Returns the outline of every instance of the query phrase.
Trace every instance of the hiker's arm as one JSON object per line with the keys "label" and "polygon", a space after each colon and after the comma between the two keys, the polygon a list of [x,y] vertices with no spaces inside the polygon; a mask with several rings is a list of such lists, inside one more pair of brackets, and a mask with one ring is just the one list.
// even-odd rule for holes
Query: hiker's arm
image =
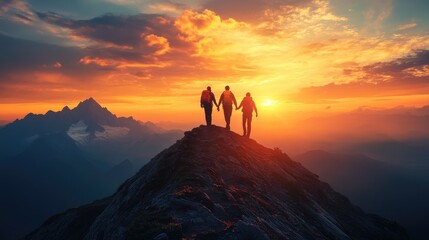
{"label": "hiker's arm", "polygon": [[236,110],[238,110],[242,107],[244,99],[243,99],[238,107],[236,107]]}
{"label": "hiker's arm", "polygon": [[219,100],[217,107],[218,112],[219,110],[219,108],[223,101],[223,95],[224,97],[223,93],[222,93]]}
{"label": "hiker's arm", "polygon": [[237,102],[235,97],[234,94],[231,93],[233,102],[237,110],[238,106],[237,108]]}
{"label": "hiker's arm", "polygon": [[257,118],[258,116],[258,112],[255,102],[253,102],[253,107],[255,111],[256,115]]}
{"label": "hiker's arm", "polygon": [[212,100],[214,103],[217,108],[218,106],[215,95],[213,94],[215,93],[211,93],[212,95]]}

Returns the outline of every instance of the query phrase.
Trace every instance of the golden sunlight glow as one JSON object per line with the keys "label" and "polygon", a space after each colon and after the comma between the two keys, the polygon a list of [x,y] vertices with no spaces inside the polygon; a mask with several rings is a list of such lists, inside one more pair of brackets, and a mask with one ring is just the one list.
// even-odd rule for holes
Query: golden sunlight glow
{"label": "golden sunlight glow", "polygon": [[276,105],[276,102],[270,99],[266,99],[265,101],[261,103],[261,106],[266,107],[272,107]]}

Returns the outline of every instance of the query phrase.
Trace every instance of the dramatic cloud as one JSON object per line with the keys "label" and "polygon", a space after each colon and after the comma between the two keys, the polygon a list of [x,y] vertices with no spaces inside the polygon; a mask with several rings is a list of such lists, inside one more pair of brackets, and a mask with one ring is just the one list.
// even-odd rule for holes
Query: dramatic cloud
{"label": "dramatic cloud", "polygon": [[159,15],[146,14],[132,15],[134,16],[108,14],[88,20],[73,20],[54,13],[38,13],[39,17],[46,22],[70,29],[76,37],[85,38],[114,46],[133,47],[138,47],[141,43],[141,34],[154,34],[160,36],[168,35],[171,39],[177,33],[171,23],[173,20],[167,16]]}
{"label": "dramatic cloud", "polygon": [[35,101],[50,101],[56,99],[73,99],[76,94],[80,92],[79,96],[86,97],[82,88],[83,84],[89,88],[92,84],[97,82],[98,77],[103,74],[98,67],[92,66],[83,66],[78,61],[86,55],[82,49],[75,47],[65,47],[49,44],[17,39],[15,38],[0,34],[0,97],[3,104],[7,103]]}
{"label": "dramatic cloud", "polygon": [[403,71],[416,77],[429,77],[429,65],[422,65],[424,66],[411,67],[404,70]]}
{"label": "dramatic cloud", "polygon": [[412,68],[421,67],[429,64],[429,50],[419,50],[408,56],[394,60],[394,61],[378,63],[364,67],[363,70],[369,74],[373,74],[388,75],[393,77],[398,76],[403,76],[405,70]]}
{"label": "dramatic cloud", "polygon": [[[67,91],[75,97],[81,81],[85,81],[85,92],[98,90],[106,94],[113,85],[116,89],[115,94],[137,94],[148,89],[158,88],[165,85],[170,87],[161,92],[170,91],[175,85],[182,84],[197,76],[201,78],[217,78],[221,76],[238,76],[241,71],[236,68],[236,55],[232,55],[226,58],[219,58],[231,44],[232,39],[220,35],[226,30],[231,34],[242,25],[232,19],[224,21],[213,12],[207,10],[201,13],[188,10],[176,19],[167,16],[151,14],[143,14],[128,16],[107,14],[97,18],[86,20],[75,20],[53,13],[37,13],[37,16],[45,22],[71,31],[70,38],[88,43],[81,47],[65,47],[49,44],[39,43],[2,36],[2,55],[0,60],[3,64],[0,73],[4,78],[2,83],[4,94],[0,95],[5,101],[17,101],[11,95],[22,96],[16,92],[23,91],[24,81],[26,89],[25,95],[35,99],[41,97],[41,89],[49,88],[48,84],[61,86],[62,92]],[[47,91],[46,97],[57,98],[59,94],[51,94]],[[46,84],[41,85],[36,82],[43,82],[42,77],[46,77]],[[161,91],[151,91],[154,95],[158,95]],[[245,61],[240,61],[240,66],[245,66]],[[21,58],[29,53],[31,57]],[[231,61],[231,64],[224,64],[225,61]],[[96,88],[89,87],[96,84]]]}
{"label": "dramatic cloud", "polygon": [[[78,62],[87,65],[97,65],[103,67],[112,67],[123,70],[127,68],[133,71],[141,68],[135,73],[140,77],[142,72],[147,72],[152,68],[166,68],[162,77],[171,76],[183,78],[188,74],[193,75],[198,71],[203,78],[209,71],[211,76],[223,74],[227,71],[233,72],[234,63],[223,65],[222,60],[234,62],[238,56],[242,61],[241,52],[238,48],[245,38],[251,37],[251,31],[245,23],[238,22],[232,19],[223,19],[215,13],[209,10],[199,12],[187,10],[175,19],[164,15],[152,14],[143,14],[128,16],[110,14],[88,20],[74,20],[52,13],[38,13],[39,17],[48,23],[70,29],[74,37],[94,42],[84,49],[86,56]],[[216,61],[220,63],[216,67],[218,73],[213,71],[213,65]],[[160,73],[156,70],[145,76],[154,76]],[[241,66],[247,64],[241,61]],[[174,65],[174,69],[169,67]]]}
{"label": "dramatic cloud", "polygon": [[419,50],[408,56],[387,62],[381,62],[362,67],[357,67],[345,70],[344,74],[350,76],[360,76],[352,82],[342,84],[340,83],[332,83],[321,86],[303,88],[298,95],[300,99],[307,101],[315,101],[365,97],[401,96],[414,95],[424,95],[429,93],[429,50]]}
{"label": "dramatic cloud", "polygon": [[[0,34],[0,76],[3,76],[8,73],[11,74],[21,71],[40,71],[55,66],[57,69],[60,65],[71,72],[69,74],[75,74],[75,72],[79,66],[75,63],[84,55],[82,50],[78,48],[68,47],[63,47],[55,45],[35,42],[27,40],[22,40]],[[0,81],[4,81],[7,79],[0,78]]]}
{"label": "dramatic cloud", "polygon": [[158,55],[162,55],[169,51],[170,49],[170,45],[168,40],[166,39],[168,38],[158,36],[154,34],[148,34],[150,35],[143,34],[142,37],[146,41],[148,46],[157,48],[156,52],[153,54]]}

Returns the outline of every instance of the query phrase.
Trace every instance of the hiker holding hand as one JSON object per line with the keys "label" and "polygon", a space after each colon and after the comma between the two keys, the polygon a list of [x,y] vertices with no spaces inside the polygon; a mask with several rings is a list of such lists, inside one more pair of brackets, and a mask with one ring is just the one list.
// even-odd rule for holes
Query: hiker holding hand
{"label": "hiker holding hand", "polygon": [[219,112],[219,108],[222,103],[226,125],[226,129],[230,130],[230,121],[232,113],[232,105],[233,103],[237,109],[237,103],[234,94],[230,91],[230,87],[229,86],[225,86],[225,90],[222,94],[219,100],[219,105],[218,103],[217,109]]}
{"label": "hiker holding hand", "polygon": [[[255,110],[256,116],[257,117],[258,117],[258,113],[255,102],[253,100],[250,93],[248,92],[241,102],[239,106],[236,110],[240,109],[242,107],[243,116],[242,114],[243,137],[244,136],[248,138],[250,137],[251,129],[251,124],[252,120],[253,110]],[[247,124],[247,129],[246,127]]]}
{"label": "hiker holding hand", "polygon": [[215,96],[214,95],[211,91],[211,87],[209,86],[208,85],[207,89],[202,91],[200,102],[201,108],[204,108],[205,113],[205,117],[207,126],[211,126],[212,122],[212,114],[213,102],[215,106],[218,107]]}

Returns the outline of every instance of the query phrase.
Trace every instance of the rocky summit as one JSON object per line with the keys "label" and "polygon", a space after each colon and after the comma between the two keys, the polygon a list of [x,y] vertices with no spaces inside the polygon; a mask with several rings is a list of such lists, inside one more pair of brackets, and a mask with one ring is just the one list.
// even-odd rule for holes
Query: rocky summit
{"label": "rocky summit", "polygon": [[25,239],[130,239],[324,239],[408,239],[406,232],[402,227],[395,223],[375,215],[367,214],[357,207],[351,204],[347,198],[336,192],[327,184],[320,181],[318,177],[277,149],[269,149],[250,139],[245,138],[219,127],[214,126],[208,127],[202,126],[185,133],[184,137],[176,143],[156,156],[134,176],[123,183],[116,193],[112,196],[75,209],[71,209],[48,219],[42,226],[28,235]]}

